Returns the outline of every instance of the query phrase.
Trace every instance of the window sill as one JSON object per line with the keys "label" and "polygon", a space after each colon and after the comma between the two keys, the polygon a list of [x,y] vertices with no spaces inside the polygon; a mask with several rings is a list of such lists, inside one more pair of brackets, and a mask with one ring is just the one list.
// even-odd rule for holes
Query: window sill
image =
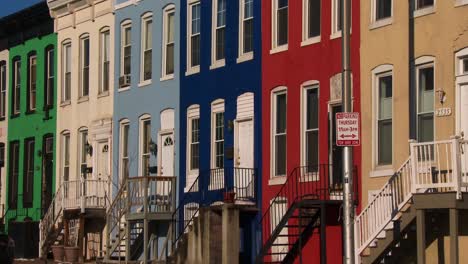
{"label": "window sill", "polygon": [[378,167],[374,169],[376,170],[370,171],[369,175],[371,178],[384,177],[392,176],[394,174],[394,170],[390,167],[392,166],[381,166],[383,167]]}
{"label": "window sill", "polygon": [[388,17],[388,18],[377,20],[373,22],[369,25],[369,30],[371,30],[383,27],[389,25],[391,25],[393,22],[393,17]]}
{"label": "window sill", "polygon": [[109,91],[104,91],[106,92],[102,92],[98,94],[98,98],[106,97],[109,96],[110,92],[109,94]]}
{"label": "window sill", "polygon": [[10,119],[12,119],[16,118],[20,116],[20,113],[15,113],[17,114],[12,114],[10,117]]}
{"label": "window sill", "polygon": [[198,65],[199,66],[192,67],[188,69],[185,73],[186,76],[193,75],[191,74],[196,74],[200,72],[200,66]]}
{"label": "window sill", "polygon": [[168,74],[170,75],[166,75],[160,78],[161,83],[163,81],[171,80],[174,79],[174,74]]}
{"label": "window sill", "polygon": [[124,86],[124,87],[118,89],[118,92],[122,92],[130,90],[130,86],[131,87],[129,84],[128,86]]}
{"label": "window sill", "polygon": [[150,80],[146,80],[139,83],[138,86],[140,88],[142,88],[151,84],[152,82],[151,78]]}
{"label": "window sill", "polygon": [[268,184],[269,185],[282,185],[286,182],[287,178],[285,174],[284,176],[273,176],[273,177],[269,179]]}
{"label": "window sill", "polygon": [[333,33],[330,35],[330,39],[334,39],[341,38],[342,36],[342,31],[340,30],[341,31],[337,31]]}
{"label": "window sill", "polygon": [[221,60],[216,61],[211,64],[213,65],[210,65],[209,69],[211,70],[216,69],[222,67],[226,66],[225,65],[225,59],[221,59]]}
{"label": "window sill", "polygon": [[307,39],[302,41],[301,43],[301,47],[302,47],[318,43],[321,41],[321,37],[320,35],[315,37],[309,38]]}
{"label": "window sill", "polygon": [[82,97],[78,99],[77,103],[79,104],[84,102],[89,101],[89,96],[84,96],[86,97]]}
{"label": "window sill", "polygon": [[468,5],[468,0],[456,0],[455,3],[455,7],[459,7],[461,6]]}
{"label": "window sill", "polygon": [[253,59],[254,57],[254,56],[253,52],[248,52],[250,53],[245,53],[241,55],[237,58],[236,63],[240,63],[248,61]]}
{"label": "window sill", "polygon": [[424,16],[429,15],[435,13],[435,7],[433,6],[429,6],[431,7],[427,7],[420,9],[418,9],[413,12],[413,17],[415,18]]}
{"label": "window sill", "polygon": [[65,101],[62,101],[60,105],[62,107],[63,107],[67,106],[71,104],[71,101],[69,100]]}
{"label": "window sill", "polygon": [[270,50],[270,54],[273,54],[281,52],[288,50],[288,44],[284,44],[286,45],[279,46],[274,48]]}

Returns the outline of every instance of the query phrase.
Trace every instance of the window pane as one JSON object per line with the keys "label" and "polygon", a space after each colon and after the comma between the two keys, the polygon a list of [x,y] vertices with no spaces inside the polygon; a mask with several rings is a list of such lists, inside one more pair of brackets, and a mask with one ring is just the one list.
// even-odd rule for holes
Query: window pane
{"label": "window pane", "polygon": [[175,20],[175,16],[174,12],[172,12],[168,14],[167,21],[168,25],[167,26],[167,43],[171,43],[174,42],[174,36]]}
{"label": "window pane", "polygon": [[418,9],[431,6],[434,4],[434,0],[417,0],[417,9]]}
{"label": "window pane", "polygon": [[224,58],[225,56],[224,57],[225,35],[225,29],[224,27],[216,30],[216,60],[220,60]]}
{"label": "window pane", "polygon": [[468,58],[464,58],[463,61],[462,66],[463,64],[462,68],[463,66],[462,70],[462,73],[468,73]]}
{"label": "window pane", "polygon": [[224,113],[217,113],[215,119],[215,129],[216,127],[215,136],[215,140],[223,140],[224,138]]}
{"label": "window pane", "polygon": [[285,175],[286,173],[286,135],[284,134],[282,135],[276,135],[275,138],[275,175]]}
{"label": "window pane", "polygon": [[124,74],[127,75],[131,73],[131,46],[128,46],[124,47]]}
{"label": "window pane", "polygon": [[379,119],[387,119],[392,118],[392,75],[387,76],[379,77],[378,82],[379,88]]}
{"label": "window pane", "polygon": [[191,67],[196,66],[200,64],[200,35],[196,35],[191,38]]}
{"label": "window pane", "polygon": [[226,0],[218,0],[217,11],[217,27],[221,27],[226,25]]}
{"label": "window pane", "polygon": [[244,24],[243,35],[244,33],[243,40],[244,40],[243,45],[243,52],[246,53],[253,51],[253,19],[249,19],[249,20],[244,21],[243,26]]}
{"label": "window pane", "polygon": [[131,43],[131,27],[128,27],[124,28],[124,45],[127,46],[125,45],[130,45]]}
{"label": "window pane", "polygon": [[278,0],[277,22],[277,46],[280,46],[288,43],[288,1],[286,0]]}
{"label": "window pane", "polygon": [[0,117],[5,117],[6,111],[6,68],[6,64],[4,61],[3,64],[0,64]]}
{"label": "window pane", "polygon": [[390,119],[388,120],[383,120],[378,122],[378,164],[380,165],[391,164],[392,162],[392,120]]}
{"label": "window pane", "polygon": [[343,24],[342,17],[342,2],[341,0],[337,0],[335,1],[336,5],[336,22],[337,20],[336,27],[336,31],[341,31],[342,29],[342,22]]}
{"label": "window pane", "polygon": [[321,17],[321,0],[309,0],[308,5],[308,11],[309,15],[308,18],[309,19],[308,24],[308,36],[309,38],[313,37],[318,36],[320,35]]}
{"label": "window pane", "polygon": [[306,120],[306,129],[314,129],[318,128],[318,113],[319,109],[318,100],[318,89],[312,88],[313,89],[308,89],[306,93],[306,103],[307,107]]}
{"label": "window pane", "polygon": [[276,95],[276,133],[285,133],[286,131],[286,94],[280,94]]}
{"label": "window pane", "polygon": [[148,80],[152,78],[152,50],[148,50],[144,52],[144,74],[143,78],[144,80]]}
{"label": "window pane", "polygon": [[432,112],[434,109],[434,68],[432,67],[427,68],[419,69],[419,112]]}
{"label": "window pane", "polygon": [[386,18],[391,17],[392,4],[392,0],[376,0],[376,18],[377,20]]}
{"label": "window pane", "polygon": [[253,0],[244,0],[244,19],[251,18],[253,18]]}
{"label": "window pane", "polygon": [[190,168],[191,170],[198,169],[199,167],[199,118],[195,118],[191,120],[191,133],[190,154]]}
{"label": "window pane", "polygon": [[192,35],[200,33],[200,5],[199,3],[197,4],[192,5],[192,21],[191,30]]}
{"label": "window pane", "polygon": [[145,22],[145,41],[145,49],[151,49],[152,47],[152,20],[150,19]]}
{"label": "window pane", "polygon": [[122,145],[123,143],[122,150],[122,156],[124,157],[128,157],[128,140],[129,130],[129,126],[130,125],[126,124],[124,126],[123,124],[122,135]]}
{"label": "window pane", "polygon": [[36,87],[37,67],[37,60],[35,56],[31,57],[30,56],[29,79],[29,106],[28,104],[29,110],[35,110],[36,106]]}
{"label": "window pane", "polygon": [[166,57],[166,74],[170,74],[174,73],[174,44],[170,44],[167,46]]}
{"label": "window pane", "polygon": [[314,131],[310,131],[306,132],[306,164],[308,167],[312,167],[312,171],[314,169],[313,167],[317,165],[318,165],[318,144],[319,146],[318,137],[318,131],[316,130]]}
{"label": "window pane", "polygon": [[433,141],[434,137],[434,117],[433,113],[429,113],[427,114],[423,114],[419,115],[418,120],[418,141],[421,142],[426,142]]}

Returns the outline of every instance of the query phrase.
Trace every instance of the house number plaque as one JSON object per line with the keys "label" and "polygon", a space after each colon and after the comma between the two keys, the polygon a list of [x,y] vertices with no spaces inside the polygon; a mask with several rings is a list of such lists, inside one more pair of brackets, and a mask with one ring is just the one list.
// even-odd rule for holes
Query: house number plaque
{"label": "house number plaque", "polygon": [[451,108],[447,108],[449,107],[445,108],[440,108],[436,109],[435,113],[437,117],[444,117],[449,116],[453,113],[452,112]]}

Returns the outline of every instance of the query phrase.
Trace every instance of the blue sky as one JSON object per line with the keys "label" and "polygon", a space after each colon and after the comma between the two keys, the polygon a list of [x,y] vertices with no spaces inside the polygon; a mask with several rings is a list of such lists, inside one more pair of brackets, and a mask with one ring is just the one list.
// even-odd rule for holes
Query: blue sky
{"label": "blue sky", "polygon": [[20,10],[45,0],[0,0],[0,17],[3,17],[16,12]]}

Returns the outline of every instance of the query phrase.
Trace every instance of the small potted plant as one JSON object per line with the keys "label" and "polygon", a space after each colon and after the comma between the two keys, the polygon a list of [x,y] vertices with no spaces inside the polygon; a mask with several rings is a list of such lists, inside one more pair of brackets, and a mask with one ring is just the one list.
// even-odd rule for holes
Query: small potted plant
{"label": "small potted plant", "polygon": [[59,244],[58,244],[51,246],[54,261],[57,262],[62,262],[64,259],[64,246]]}
{"label": "small potted plant", "polygon": [[66,262],[77,263],[79,259],[80,253],[80,249],[81,248],[77,247],[77,237],[74,236],[76,235],[71,235],[69,241],[68,245],[64,247],[64,251],[65,259]]}

